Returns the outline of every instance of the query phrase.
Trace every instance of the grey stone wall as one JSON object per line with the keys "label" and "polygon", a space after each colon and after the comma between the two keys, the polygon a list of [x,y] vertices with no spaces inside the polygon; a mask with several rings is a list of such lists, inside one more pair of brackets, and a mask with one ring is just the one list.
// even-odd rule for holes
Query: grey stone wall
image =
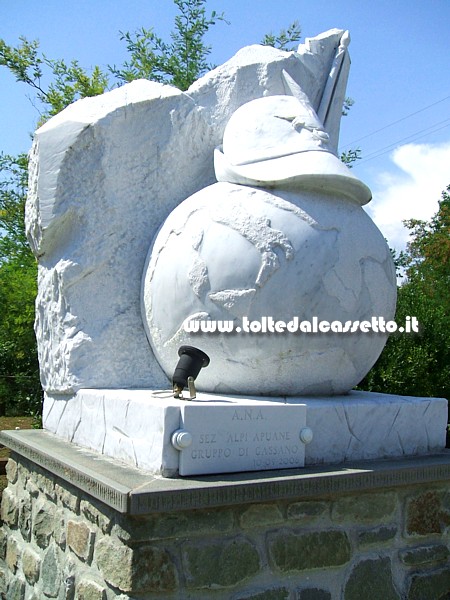
{"label": "grey stone wall", "polygon": [[4,491],[1,510],[3,524],[0,530],[0,595],[9,600],[73,599],[84,600],[136,599],[327,600],[337,599],[354,600],[443,600],[450,597],[449,533],[450,529],[450,483],[407,485],[349,495],[338,495],[152,514],[136,517],[119,513],[24,458],[17,456],[7,464],[8,486]]}

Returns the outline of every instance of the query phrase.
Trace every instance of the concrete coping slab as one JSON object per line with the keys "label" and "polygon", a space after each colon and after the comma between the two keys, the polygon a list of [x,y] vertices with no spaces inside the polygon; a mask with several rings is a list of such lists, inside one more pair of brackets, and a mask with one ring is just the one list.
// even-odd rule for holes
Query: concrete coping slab
{"label": "concrete coping slab", "polygon": [[450,476],[450,450],[445,450],[436,454],[398,459],[350,462],[338,465],[277,471],[249,472],[206,476],[167,478],[155,475],[63,440],[45,430],[12,430],[0,432],[0,443],[10,448],[13,454],[27,459],[121,513],[131,515],[141,515],[150,513],[207,508],[248,503],[319,497],[425,483],[433,483],[448,480]]}

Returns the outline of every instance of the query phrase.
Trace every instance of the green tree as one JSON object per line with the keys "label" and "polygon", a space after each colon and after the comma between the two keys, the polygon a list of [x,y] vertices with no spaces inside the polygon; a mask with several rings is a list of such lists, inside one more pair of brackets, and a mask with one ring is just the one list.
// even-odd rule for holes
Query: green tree
{"label": "green tree", "polygon": [[[41,124],[50,117],[55,115],[77,99],[100,94],[106,90],[108,85],[108,77],[98,66],[94,67],[90,76],[75,59],[68,66],[64,60],[49,59],[43,54],[39,54],[39,41],[30,41],[21,36],[19,45],[15,47],[8,45],[4,40],[0,39],[0,66],[5,66],[15,77],[18,82],[25,83],[34,90],[37,99],[43,107],[39,124]],[[49,73],[52,79],[46,87],[43,80]]]}
{"label": "green tree", "polygon": [[39,382],[36,343],[33,330],[34,314],[34,299],[37,291],[36,278],[36,263],[26,240],[24,221],[24,209],[27,181],[27,157],[23,154],[15,157],[0,154],[0,340],[0,414],[20,414],[38,412],[41,401],[41,387]]}
{"label": "green tree", "polygon": [[362,389],[415,396],[450,398],[450,345],[448,339],[450,328],[450,296],[448,292],[450,280],[450,187],[443,192],[437,213],[429,222],[414,220],[404,222],[410,230],[410,239],[406,252],[401,256],[400,267],[405,268],[405,280],[399,288],[396,316],[396,320],[399,325],[405,322],[406,316],[415,316],[419,323],[419,334],[400,334],[391,335],[382,354],[374,367],[360,385]]}
{"label": "green tree", "polygon": [[41,117],[40,124],[76,100],[100,94],[114,87],[139,78],[144,78],[159,82],[170,84],[185,91],[191,84],[211,67],[207,62],[207,58],[211,52],[211,47],[205,43],[205,37],[211,27],[221,21],[226,22],[223,14],[219,14],[214,11],[208,16],[205,9],[206,0],[173,0],[179,11],[175,18],[174,28],[170,35],[171,42],[166,42],[151,29],[142,28],[134,33],[121,33],[121,38],[125,43],[130,58],[121,67],[109,66],[107,72],[96,66],[89,72],[81,67],[75,59],[69,65],[63,60],[49,58],[40,51],[38,40],[29,41],[24,37],[20,37],[20,42],[15,48],[0,38],[0,66],[6,67],[15,77],[17,81],[27,84],[35,93],[36,98],[41,106]]}
{"label": "green tree", "polygon": [[418,220],[408,220],[405,225],[411,230],[412,239],[408,245],[408,251],[405,263],[407,277],[409,283],[420,287],[435,304],[439,304],[448,314],[450,307],[450,296],[448,292],[450,284],[450,185],[442,194],[437,213],[429,222]]}
{"label": "green tree", "polygon": [[207,62],[207,58],[211,52],[211,47],[205,44],[205,37],[210,28],[220,21],[225,21],[224,15],[213,11],[209,17],[206,13],[205,0],[173,0],[180,12],[175,16],[175,28],[171,33],[171,42],[166,42],[151,29],[141,28],[133,34],[129,32],[121,33],[121,39],[125,41],[130,58],[121,68],[110,67],[110,70],[119,82],[129,82],[139,78],[143,78],[172,85],[184,91],[188,89],[190,85],[211,67]]}

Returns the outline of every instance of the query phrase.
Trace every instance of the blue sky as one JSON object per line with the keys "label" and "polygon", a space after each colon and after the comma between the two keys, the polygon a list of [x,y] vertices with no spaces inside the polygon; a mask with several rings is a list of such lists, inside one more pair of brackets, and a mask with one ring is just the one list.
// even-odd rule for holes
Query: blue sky
{"label": "blue sky", "polygon": [[[280,0],[208,0],[208,9],[224,13],[230,24],[218,23],[207,38],[212,47],[211,62],[218,65],[224,62],[243,46],[259,42],[266,32],[277,32],[297,18],[302,28],[302,41],[334,27],[350,30],[351,39],[350,50],[352,64],[347,92],[356,102],[349,115],[342,120],[340,148],[361,147],[363,159],[354,168],[355,173],[373,190],[373,200],[367,209],[392,246],[401,249],[408,238],[401,220],[415,217],[427,219],[436,211],[441,192],[450,182],[450,45],[448,31],[450,20],[450,0]],[[168,38],[177,9],[171,0],[80,0],[74,3],[64,3],[59,0],[45,0],[37,5],[29,0],[0,0],[0,37],[10,44],[16,45],[20,35],[40,40],[42,52],[51,58],[77,59],[85,69],[95,65],[121,64],[127,57],[125,45],[120,40],[119,31],[134,31],[141,27],[153,27],[161,37]],[[0,68],[0,150],[12,154],[30,149],[30,136],[39,117],[31,91],[23,84],[17,84],[5,68]]]}

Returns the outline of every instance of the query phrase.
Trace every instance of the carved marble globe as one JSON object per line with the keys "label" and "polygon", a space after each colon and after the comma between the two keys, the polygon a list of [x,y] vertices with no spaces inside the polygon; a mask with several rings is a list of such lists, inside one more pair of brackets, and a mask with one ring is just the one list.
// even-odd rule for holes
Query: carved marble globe
{"label": "carved marble globe", "polygon": [[[370,321],[375,316],[390,320],[394,318],[396,295],[395,270],[384,238],[361,206],[370,200],[370,192],[328,148],[326,132],[308,102],[289,96],[276,96],[252,101],[236,111],[226,128],[223,147],[216,151],[216,174],[219,182],[200,191],[184,201],[169,215],[152,244],[144,271],[142,296],[143,316],[148,337],[158,361],[170,379],[177,360],[177,349],[184,344],[195,346],[210,355],[210,365],[202,371],[196,383],[201,391],[251,395],[329,395],[345,393],[360,382],[378,358],[386,341],[386,333],[307,332],[295,328],[296,323]],[[233,325],[234,332],[189,332],[184,325],[193,322],[205,321]],[[267,326],[276,322],[292,323],[291,330],[267,332]],[[244,324],[261,323],[261,332],[256,325],[247,333]]]}

